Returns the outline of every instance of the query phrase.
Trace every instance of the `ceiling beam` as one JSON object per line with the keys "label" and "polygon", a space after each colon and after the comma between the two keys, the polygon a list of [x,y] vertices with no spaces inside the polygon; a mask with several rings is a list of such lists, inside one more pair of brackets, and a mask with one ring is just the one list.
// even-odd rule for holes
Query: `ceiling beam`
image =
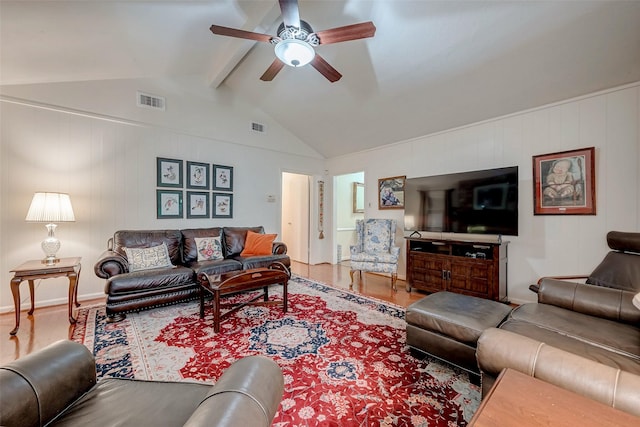
{"label": "ceiling beam", "polygon": [[[224,50],[217,55],[208,75],[208,85],[212,88],[218,88],[233,71],[237,66],[249,52],[257,42],[248,40],[222,36],[212,34],[213,37],[224,37],[227,41]],[[280,20],[281,12],[277,2],[273,2],[266,8],[267,2],[255,2],[256,6],[255,10],[247,11],[248,19],[240,29],[261,33],[266,33],[273,27],[276,22]],[[223,25],[224,23],[217,22],[214,24]]]}

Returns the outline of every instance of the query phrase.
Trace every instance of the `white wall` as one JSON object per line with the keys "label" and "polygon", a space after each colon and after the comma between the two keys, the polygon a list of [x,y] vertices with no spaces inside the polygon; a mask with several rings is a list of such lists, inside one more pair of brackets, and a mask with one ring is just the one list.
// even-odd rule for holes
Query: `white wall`
{"label": "white wall", "polygon": [[[58,108],[51,108],[11,102],[0,102],[0,113],[2,120],[0,158],[1,182],[0,211],[0,282],[0,311],[13,310],[13,301],[8,284],[11,278],[10,269],[29,259],[37,259],[43,256],[40,245],[46,234],[45,225],[23,221],[33,193],[37,191],[57,191],[70,193],[77,222],[60,224],[56,233],[62,243],[58,256],[82,256],[82,272],[79,283],[79,297],[103,296],[104,280],[97,278],[93,271],[94,262],[106,247],[107,240],[118,229],[154,229],[200,227],[232,225],[243,226],[263,225],[267,232],[280,233],[281,218],[280,199],[282,170],[296,170],[318,176],[324,171],[322,159],[268,148],[259,148],[197,136],[159,126],[108,120],[104,116]],[[156,157],[164,157],[234,166],[234,194],[233,219],[165,219],[156,219]],[[63,279],[48,279],[37,283],[36,305],[65,302],[67,297],[67,282]],[[21,287],[21,302],[28,303],[28,287],[25,283]],[[278,203],[267,203],[268,194],[277,195]],[[261,144],[266,147],[277,146],[269,137]],[[293,152],[307,152],[309,148],[301,147]],[[290,147],[296,142],[290,139],[285,146]],[[283,134],[272,127],[273,135]]]}
{"label": "white wall", "polygon": [[[70,193],[78,221],[60,224],[56,232],[62,242],[60,256],[83,256],[79,296],[103,295],[103,281],[95,276],[91,268],[113,232],[121,228],[177,228],[228,225],[264,225],[267,231],[280,233],[280,203],[267,203],[266,194],[281,194],[281,172],[286,171],[312,175],[310,263],[330,262],[335,243],[328,230],[333,230],[333,177],[361,169],[365,174],[365,217],[395,218],[403,225],[403,210],[377,210],[377,178],[403,175],[413,177],[510,165],[520,166],[520,234],[509,245],[509,297],[516,303],[535,299],[527,287],[542,275],[590,272],[608,250],[604,238],[608,230],[640,231],[640,83],[411,140],[360,153],[324,161],[305,145],[266,117],[268,135],[258,137],[246,131],[245,124],[257,113],[246,106],[228,105],[220,98],[213,107],[203,99],[193,104],[182,99],[186,113],[177,114],[172,98],[168,98],[168,123],[135,110],[133,121],[115,107],[118,100],[131,92],[79,83],[83,90],[68,85],[69,92],[46,85],[40,98],[35,88],[2,88],[4,99],[0,98],[1,137],[0,154],[0,281],[0,311],[14,308],[9,289],[10,269],[26,260],[41,257],[40,242],[45,238],[45,226],[23,221],[34,191],[61,191]],[[230,220],[156,220],[155,188],[155,157],[164,157],[234,165],[234,218]],[[532,155],[596,146],[597,216],[532,216]],[[37,305],[65,302],[67,289],[63,279],[50,279],[37,284]],[[324,210],[324,239],[318,239],[318,181],[325,181]],[[106,95],[110,100],[100,107],[81,101],[84,93]],[[192,132],[193,114],[199,114],[201,124]],[[22,302],[28,301],[27,286],[22,284]],[[154,87],[129,86],[155,93]],[[404,278],[404,252],[399,273]],[[405,247],[401,233],[396,243]],[[19,99],[38,99],[20,103]],[[216,125],[205,123],[209,117]]]}
{"label": "white wall", "polygon": [[[365,217],[395,218],[403,228],[404,219],[402,210],[378,210],[376,189],[378,178],[402,175],[414,177],[515,165],[519,166],[519,237],[509,237],[508,295],[513,302],[535,301],[535,296],[527,288],[541,276],[591,272],[607,252],[605,236],[609,230],[640,231],[640,83],[631,85],[480,123],[364,152],[327,160],[329,174],[338,175],[357,169],[365,170],[366,188]],[[533,216],[532,156],[592,146],[596,147],[597,216]],[[397,241],[403,248],[399,277],[405,277],[405,258],[403,236],[399,234]]]}

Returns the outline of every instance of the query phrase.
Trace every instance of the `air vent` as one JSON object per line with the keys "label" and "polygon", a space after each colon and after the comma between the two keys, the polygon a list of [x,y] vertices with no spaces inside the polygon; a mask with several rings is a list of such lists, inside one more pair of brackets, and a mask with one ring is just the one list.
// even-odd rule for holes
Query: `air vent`
{"label": "air vent", "polygon": [[251,125],[251,130],[256,132],[263,133],[265,132],[265,126],[262,124],[254,122],[252,122]]}
{"label": "air vent", "polygon": [[164,97],[149,94],[141,92],[137,92],[137,106],[144,108],[150,108],[164,111],[165,109],[166,102]]}

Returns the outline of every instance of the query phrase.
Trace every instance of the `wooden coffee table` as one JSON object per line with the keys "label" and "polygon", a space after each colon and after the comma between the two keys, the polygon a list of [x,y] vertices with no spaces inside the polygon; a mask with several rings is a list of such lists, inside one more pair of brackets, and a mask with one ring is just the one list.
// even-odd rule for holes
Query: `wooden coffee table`
{"label": "wooden coffee table", "polygon": [[[213,329],[217,334],[220,330],[220,321],[247,305],[282,305],[284,314],[287,312],[287,286],[290,275],[288,270],[280,262],[269,268],[260,268],[226,273],[218,275],[210,275],[206,273],[199,273],[198,278],[200,285],[200,318],[204,318],[205,295],[209,292],[213,297]],[[256,290],[263,288],[263,292],[250,300],[242,303],[223,305],[232,307],[230,311],[220,314],[221,305],[220,300],[221,296],[240,292]],[[268,286],[276,284],[283,284],[283,296],[282,301],[269,301]]]}

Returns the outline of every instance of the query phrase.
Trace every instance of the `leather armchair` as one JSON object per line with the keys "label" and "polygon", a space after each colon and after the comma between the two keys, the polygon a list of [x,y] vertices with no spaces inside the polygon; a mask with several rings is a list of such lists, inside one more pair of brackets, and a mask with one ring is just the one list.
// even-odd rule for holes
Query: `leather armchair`
{"label": "leather armchair", "polygon": [[250,356],[239,360],[229,367],[213,386],[203,383],[151,381],[111,378],[96,380],[95,361],[88,349],[81,344],[70,341],[59,341],[37,352],[0,367],[0,394],[2,401],[0,408],[0,425],[5,427],[74,426],[112,425],[129,426],[159,425],[196,427],[201,426],[229,427],[234,426],[270,426],[282,398],[284,382],[281,370],[271,359],[261,356]]}

